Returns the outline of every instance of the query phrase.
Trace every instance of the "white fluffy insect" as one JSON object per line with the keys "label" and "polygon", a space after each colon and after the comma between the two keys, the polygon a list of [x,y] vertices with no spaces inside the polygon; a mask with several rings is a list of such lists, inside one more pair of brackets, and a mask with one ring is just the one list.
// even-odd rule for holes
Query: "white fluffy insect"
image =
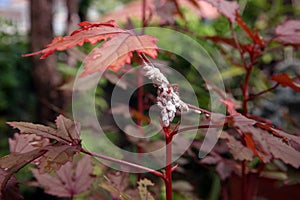
{"label": "white fluffy insect", "polygon": [[165,76],[161,73],[159,69],[153,66],[151,66],[145,63],[143,67],[144,71],[145,71],[144,75],[152,81],[158,88],[157,104],[161,111],[162,122],[164,126],[164,127],[168,127],[173,120],[177,111],[182,112],[187,112],[189,109],[186,103],[183,102],[178,95],[175,86],[169,84],[169,82]]}

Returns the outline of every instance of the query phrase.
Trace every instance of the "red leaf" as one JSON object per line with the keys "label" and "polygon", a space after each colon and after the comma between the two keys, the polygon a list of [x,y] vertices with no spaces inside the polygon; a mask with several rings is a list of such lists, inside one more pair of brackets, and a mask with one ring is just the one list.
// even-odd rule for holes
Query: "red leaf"
{"label": "red leaf", "polygon": [[26,56],[31,56],[35,55],[42,54],[41,59],[45,59],[46,58],[50,55],[54,53],[54,51],[60,51],[65,50],[71,48],[75,46],[81,46],[86,42],[90,42],[88,43],[94,44],[102,40],[105,40],[112,37],[122,33],[127,33],[126,30],[121,29],[115,22],[116,21],[109,21],[105,23],[93,24],[87,22],[83,22],[78,25],[84,26],[80,29],[75,31],[69,36],[62,37],[58,37],[54,38],[52,42],[48,45],[47,44],[46,48],[40,51],[28,54],[23,55]]}
{"label": "red leaf", "polygon": [[77,46],[83,45],[83,43],[88,42],[95,45],[97,42],[111,38],[110,40],[106,42],[99,48],[94,48],[92,52],[86,57],[85,61],[86,65],[82,74],[81,77],[91,74],[97,71],[104,71],[108,66],[110,70],[116,71],[126,63],[130,63],[133,51],[146,54],[153,58],[157,57],[157,52],[156,39],[152,36],[145,35],[141,36],[136,36],[133,32],[122,29],[113,21],[109,21],[105,23],[94,24],[87,22],[83,22],[79,24],[82,28],[73,32],[71,35],[63,37],[57,37],[43,50],[29,54],[23,56],[31,56],[39,54],[43,54],[40,59],[43,59],[50,55],[57,50],[61,51]]}
{"label": "red leaf", "polygon": [[300,20],[286,20],[286,21],[277,26],[275,30],[275,40],[281,43],[288,45],[299,45],[300,43]]}
{"label": "red leaf", "polygon": [[128,34],[124,34],[117,37],[111,39],[105,43],[99,48],[94,48],[92,52],[88,55],[84,62],[85,62],[85,66],[84,71],[81,75],[81,77],[91,74],[97,71],[104,71],[107,67],[114,71],[118,71],[120,67],[127,63],[131,63],[132,52],[136,51],[139,53],[144,53],[154,58],[157,56],[156,48],[157,49],[156,43],[156,39],[152,36],[145,35],[141,36],[136,36]]}
{"label": "red leaf", "polygon": [[238,3],[234,1],[218,0],[201,0],[209,3],[213,6],[217,8],[219,12],[225,16],[225,17],[229,19],[231,23],[234,23],[236,19],[236,14],[238,11],[239,7]]}
{"label": "red leaf", "polygon": [[91,185],[94,182],[95,178],[93,174],[93,167],[91,158],[87,156],[83,156],[79,161],[75,162],[68,162],[57,171],[53,174],[40,174],[38,170],[34,169],[31,169],[34,175],[38,182],[41,187],[45,188],[45,192],[49,194],[61,197],[72,197],[77,194],[79,194],[87,190]]}
{"label": "red leaf", "polygon": [[282,85],[282,86],[286,86],[291,88],[297,91],[298,92],[300,92],[300,84],[295,82],[292,78],[290,78],[288,74],[283,73],[283,74],[276,75],[272,76],[272,80],[273,80]]}

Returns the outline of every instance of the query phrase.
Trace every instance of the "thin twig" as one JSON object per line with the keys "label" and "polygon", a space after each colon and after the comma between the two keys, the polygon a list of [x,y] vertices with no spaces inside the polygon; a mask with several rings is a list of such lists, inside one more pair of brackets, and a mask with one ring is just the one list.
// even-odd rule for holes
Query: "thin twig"
{"label": "thin twig", "polygon": [[273,90],[279,86],[281,84],[277,83],[275,85],[270,88],[267,89],[256,94],[254,94],[250,95],[249,100],[253,100],[255,98],[268,92]]}
{"label": "thin twig", "polygon": [[226,123],[225,124],[219,125],[205,125],[193,126],[187,127],[180,129],[174,131],[173,133],[174,135],[182,132],[193,130],[203,129],[210,128],[223,128]]}
{"label": "thin twig", "polygon": [[204,109],[198,107],[191,104],[186,103],[188,104],[187,105],[189,109],[198,111],[205,114],[209,115],[213,114],[211,112]]}
{"label": "thin twig", "polygon": [[234,24],[230,23],[230,27],[231,33],[233,37],[233,39],[235,43],[237,48],[238,48],[242,62],[245,68],[247,69],[248,67],[246,61],[245,62],[244,52],[240,45],[240,44],[237,38],[236,31],[235,33],[233,25]]}
{"label": "thin twig", "polygon": [[99,158],[105,160],[124,165],[134,168],[146,171],[151,173],[157,176],[163,178],[161,179],[165,179],[164,175],[162,173],[147,167],[146,167],[136,164],[114,158],[99,154],[95,153],[96,152],[91,152],[82,148],[81,151],[81,152],[91,156]]}

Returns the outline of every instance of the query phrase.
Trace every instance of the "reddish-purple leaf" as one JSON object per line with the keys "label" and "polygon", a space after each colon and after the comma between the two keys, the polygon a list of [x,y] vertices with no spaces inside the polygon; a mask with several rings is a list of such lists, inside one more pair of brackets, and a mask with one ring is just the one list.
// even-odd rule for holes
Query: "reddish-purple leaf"
{"label": "reddish-purple leaf", "polygon": [[278,83],[283,86],[289,87],[295,90],[295,91],[300,92],[300,84],[295,81],[291,78],[290,78],[288,74],[283,73],[283,74],[276,75],[272,76],[272,80],[276,81]]}
{"label": "reddish-purple leaf", "polygon": [[[10,141],[12,151],[18,153],[12,153],[4,157],[0,158],[0,167],[9,169],[11,171],[16,171],[25,165],[34,161],[39,167],[41,172],[47,172],[58,169],[67,162],[72,160],[73,156],[80,151],[81,147],[79,135],[80,128],[79,124],[68,119],[60,115],[56,120],[57,129],[41,125],[24,122],[9,122],[8,124],[20,130],[23,135],[15,135],[15,139]],[[49,144],[49,139],[57,140],[55,144]],[[28,145],[26,148],[23,144]]]}
{"label": "reddish-purple leaf", "polygon": [[13,152],[24,153],[31,151],[37,148],[45,146],[50,145],[49,139],[38,136],[34,134],[21,134],[15,133],[13,139],[9,138],[10,152],[13,153]]}
{"label": "reddish-purple leaf", "polygon": [[100,41],[110,39],[106,42],[103,43],[102,47],[93,49],[93,50],[84,61],[86,65],[83,73],[81,77],[91,74],[97,71],[104,71],[107,67],[115,72],[126,63],[130,63],[133,51],[146,54],[153,58],[157,57],[157,52],[156,39],[152,36],[146,35],[140,36],[136,36],[132,31],[128,31],[121,28],[112,20],[105,23],[93,24],[87,22],[83,22],[79,24],[82,28],[73,32],[71,35],[63,37],[57,37],[44,49],[40,51],[24,55],[25,56],[31,56],[39,54],[43,54],[41,60],[58,50],[60,51],[68,49],[76,46],[80,46],[87,42],[94,44]]}
{"label": "reddish-purple leaf", "polygon": [[[0,167],[6,169],[10,171],[17,171],[24,166],[34,161],[34,162],[39,168],[41,173],[49,172],[53,170],[57,170],[63,165],[67,162],[72,160],[74,155],[80,151],[81,145],[73,146],[60,143],[49,145],[50,146],[41,147],[25,153],[12,153],[0,158]],[[37,160],[35,159],[40,158]]]}
{"label": "reddish-purple leaf", "polygon": [[38,160],[36,164],[37,164],[40,170],[40,173],[46,173],[55,170],[57,170],[62,166],[69,161],[72,161],[74,155],[78,153],[80,151],[81,147],[80,145],[75,146],[63,144],[58,143],[58,144],[53,145],[51,146],[45,147],[48,151]]}
{"label": "reddish-purple leaf", "polygon": [[93,174],[93,167],[91,157],[85,156],[76,162],[68,162],[57,171],[53,174],[40,174],[37,169],[31,169],[40,186],[44,188],[46,193],[57,196],[62,197],[72,197],[85,191],[90,187],[93,182],[94,182],[95,178]]}
{"label": "reddish-purple leaf", "polygon": [[244,161],[244,160],[251,161],[253,160],[253,156],[254,156],[251,150],[243,145],[243,144],[232,136],[230,135],[226,132],[222,132],[222,133],[220,138],[228,140],[227,145],[228,146],[230,151],[236,161],[237,160]]}
{"label": "reddish-purple leaf", "polygon": [[300,20],[286,20],[286,21],[277,26],[275,30],[275,40],[286,45],[300,45]]}
{"label": "reddish-purple leaf", "polygon": [[31,163],[31,162],[45,154],[48,150],[43,148],[45,148],[46,147],[42,147],[25,153],[12,153],[3,157],[0,158],[0,167],[4,169],[6,169],[11,172],[16,172],[21,168],[25,166],[26,164]]}
{"label": "reddish-purple leaf", "polygon": [[[283,134],[283,132],[270,127],[260,122],[254,124],[249,120],[249,124],[243,123],[235,123],[234,125],[239,132],[243,135],[243,139],[245,140],[247,148],[251,149],[253,153],[266,163],[271,161],[273,159],[281,159],[284,163],[289,164],[296,168],[300,167],[300,152],[290,144],[294,142],[299,144],[299,137],[291,135],[289,138],[287,133]],[[247,121],[245,116],[246,119],[243,121]]]}
{"label": "reddish-purple leaf", "polygon": [[203,160],[202,158],[200,162],[204,164],[207,164],[212,165],[216,164],[221,161],[221,157],[211,156],[207,156],[203,158]]}
{"label": "reddish-purple leaf", "polygon": [[121,29],[113,20],[109,21],[105,23],[93,24],[87,22],[83,22],[79,24],[82,28],[73,32],[71,35],[63,37],[58,37],[54,38],[52,42],[46,46],[46,48],[40,51],[28,54],[23,55],[26,56],[31,56],[35,55],[42,54],[41,59],[45,59],[56,51],[62,51],[71,48],[75,46],[81,46],[86,42],[90,42],[88,43],[94,44],[100,41],[108,39],[121,33],[126,33],[126,30]]}
{"label": "reddish-purple leaf", "polygon": [[229,19],[231,23],[234,23],[236,20],[236,13],[238,12],[239,6],[237,2],[235,1],[217,0],[201,0],[209,3],[213,6],[217,8],[219,12],[225,16],[225,17]]}
{"label": "reddish-purple leaf", "polygon": [[18,181],[15,176],[14,176],[6,170],[0,169],[0,199],[3,200],[22,200],[24,199],[20,192],[18,185]]}
{"label": "reddish-purple leaf", "polygon": [[205,164],[212,164],[216,165],[216,171],[220,176],[222,180],[224,180],[228,178],[234,172],[238,174],[240,171],[240,169],[238,163],[235,161],[224,158],[223,158],[218,154],[214,152],[214,153],[204,158],[200,161],[200,163]]}
{"label": "reddish-purple leaf", "polygon": [[129,34],[125,34],[115,37],[106,42],[99,48],[94,48],[84,61],[85,64],[84,71],[81,75],[81,77],[91,74],[98,71],[103,71],[108,68],[114,71],[118,71],[120,67],[127,63],[128,65],[131,61],[131,57],[133,56],[132,52],[135,51],[139,53],[144,53],[148,55],[153,58],[157,57],[157,52],[156,39],[152,36],[145,35],[141,36],[137,36]]}
{"label": "reddish-purple leaf", "polygon": [[226,180],[229,176],[230,177],[233,172],[237,173],[239,171],[238,169],[238,165],[235,161],[226,159],[223,159],[222,162],[219,162],[216,167],[216,170],[217,172],[220,176],[222,180]]}
{"label": "reddish-purple leaf", "polygon": [[75,122],[72,121],[66,118],[62,115],[59,115],[56,120],[56,124],[57,128],[55,130],[54,128],[42,125],[29,123],[27,122],[10,122],[6,123],[13,127],[19,129],[22,134],[34,134],[42,137],[45,138],[53,139],[59,142],[70,145],[76,145],[80,144],[79,131],[80,133],[80,127],[79,123]]}

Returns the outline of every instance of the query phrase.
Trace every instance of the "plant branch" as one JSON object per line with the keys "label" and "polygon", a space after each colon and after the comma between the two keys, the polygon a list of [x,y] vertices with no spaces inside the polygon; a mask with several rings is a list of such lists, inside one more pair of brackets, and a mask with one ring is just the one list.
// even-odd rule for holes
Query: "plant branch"
{"label": "plant branch", "polygon": [[230,23],[230,27],[231,33],[233,37],[233,39],[237,48],[238,48],[242,62],[245,68],[247,68],[247,64],[245,60],[244,53],[243,49],[241,47],[239,42],[237,38],[236,31],[235,33],[233,25],[234,24]]}
{"label": "plant branch", "polygon": [[226,123],[225,124],[219,125],[202,125],[196,126],[184,127],[184,128],[173,131],[173,135],[183,132],[193,130],[195,130],[209,128],[223,128]]}
{"label": "plant branch", "polygon": [[277,83],[275,85],[270,88],[267,89],[256,94],[254,94],[250,95],[249,100],[253,100],[255,98],[268,92],[273,90],[279,86],[281,84]]}
{"label": "plant branch", "polygon": [[166,163],[165,174],[165,178],[166,196],[166,200],[172,200],[172,174],[173,170],[172,163],[172,144],[173,134],[171,130],[170,131],[170,126],[163,128],[166,140]]}
{"label": "plant branch", "polygon": [[250,77],[252,69],[252,66],[251,66],[247,68],[246,67],[246,72],[244,84],[242,88],[243,96],[244,100],[243,98],[243,113],[246,117],[248,114],[248,109],[249,93],[249,85]]}
{"label": "plant branch", "polygon": [[189,109],[200,112],[201,113],[208,114],[206,115],[211,115],[212,113],[211,112],[204,109],[198,107],[191,104],[187,104],[189,103],[185,104],[187,105]]}
{"label": "plant branch", "polygon": [[110,157],[103,155],[88,151],[88,150],[82,148],[80,151],[88,155],[112,162],[117,163],[128,166],[134,168],[147,171],[159,177],[160,177],[165,180],[165,176],[162,173],[147,167],[142,166],[137,164],[132,163],[122,160]]}

